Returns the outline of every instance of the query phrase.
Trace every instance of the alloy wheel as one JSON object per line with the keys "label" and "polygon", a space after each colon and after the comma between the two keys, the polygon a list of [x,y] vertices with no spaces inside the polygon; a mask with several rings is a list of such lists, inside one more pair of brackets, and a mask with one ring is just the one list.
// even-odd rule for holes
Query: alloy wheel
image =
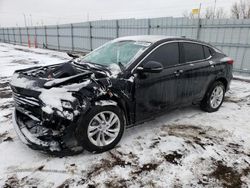
{"label": "alloy wheel", "polygon": [[113,112],[109,111],[104,111],[95,115],[91,120],[88,126],[88,128],[87,132],[88,138],[92,144],[99,147],[106,146],[112,143],[117,137],[120,131],[120,120],[118,116]]}
{"label": "alloy wheel", "polygon": [[210,97],[210,103],[211,107],[215,109],[219,107],[222,102],[224,93],[224,90],[222,86],[220,85],[219,85],[215,87]]}

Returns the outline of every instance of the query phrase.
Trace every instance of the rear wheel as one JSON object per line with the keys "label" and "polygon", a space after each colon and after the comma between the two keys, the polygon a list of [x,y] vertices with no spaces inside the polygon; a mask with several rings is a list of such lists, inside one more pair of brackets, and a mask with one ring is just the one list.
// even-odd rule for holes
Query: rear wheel
{"label": "rear wheel", "polygon": [[121,138],[123,134],[125,125],[124,124],[124,120],[122,111],[116,106],[94,106],[89,113],[82,118],[81,122],[76,131],[78,140],[80,141],[85,149],[91,152],[100,153],[111,149],[117,145]]}
{"label": "rear wheel", "polygon": [[200,106],[202,110],[206,111],[207,112],[214,112],[218,110],[222,104],[224,99],[225,91],[225,87],[223,83],[219,81],[216,81],[208,90],[203,99]]}

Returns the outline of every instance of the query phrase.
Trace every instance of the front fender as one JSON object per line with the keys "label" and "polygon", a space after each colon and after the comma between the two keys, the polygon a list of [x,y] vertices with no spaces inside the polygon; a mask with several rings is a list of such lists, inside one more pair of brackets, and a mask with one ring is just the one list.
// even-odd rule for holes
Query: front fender
{"label": "front fender", "polygon": [[113,106],[117,106],[117,102],[116,102],[112,100],[98,100],[100,101],[96,101],[95,104],[94,102],[95,106],[108,106],[112,105]]}

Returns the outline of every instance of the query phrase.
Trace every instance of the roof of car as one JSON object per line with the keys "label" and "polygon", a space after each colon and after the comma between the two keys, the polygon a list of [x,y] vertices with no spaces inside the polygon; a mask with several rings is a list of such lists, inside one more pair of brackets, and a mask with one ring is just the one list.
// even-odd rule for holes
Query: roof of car
{"label": "roof of car", "polygon": [[184,37],[173,36],[159,35],[138,35],[136,36],[127,36],[118,38],[112,41],[124,41],[129,40],[141,42],[146,42],[155,43],[160,41],[165,42],[165,41],[180,40],[190,42],[196,42],[200,43],[204,45],[206,45],[221,53],[222,52],[215,47],[208,43],[193,39],[191,39]]}
{"label": "roof of car", "polygon": [[159,35],[139,35],[137,36],[129,36],[121,37],[114,40],[117,41],[131,40],[136,41],[141,41],[153,43],[163,40],[170,39],[168,40],[175,39],[186,39],[184,38],[179,37],[175,36],[171,36]]}

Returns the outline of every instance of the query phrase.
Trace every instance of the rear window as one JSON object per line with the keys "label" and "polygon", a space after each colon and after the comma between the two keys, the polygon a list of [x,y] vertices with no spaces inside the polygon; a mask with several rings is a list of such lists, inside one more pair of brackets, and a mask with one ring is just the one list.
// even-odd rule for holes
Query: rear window
{"label": "rear window", "polygon": [[204,59],[204,53],[203,46],[198,44],[192,43],[183,43],[183,47],[185,54],[185,62],[189,62],[196,61]]}
{"label": "rear window", "polygon": [[205,46],[203,46],[204,50],[204,53],[205,59],[209,58],[211,55],[211,49],[209,47]]}

